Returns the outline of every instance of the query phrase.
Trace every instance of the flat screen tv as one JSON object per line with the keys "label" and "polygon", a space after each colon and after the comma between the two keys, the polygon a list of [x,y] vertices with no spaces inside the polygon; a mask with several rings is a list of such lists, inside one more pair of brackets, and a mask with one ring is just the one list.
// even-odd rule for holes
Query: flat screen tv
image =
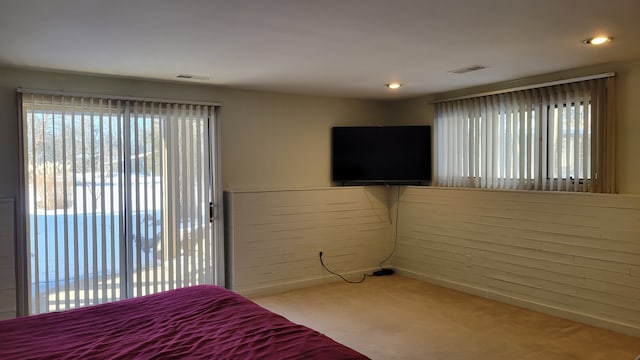
{"label": "flat screen tv", "polygon": [[332,180],[339,185],[376,184],[427,184],[431,179],[431,126],[368,126],[364,127],[332,127]]}

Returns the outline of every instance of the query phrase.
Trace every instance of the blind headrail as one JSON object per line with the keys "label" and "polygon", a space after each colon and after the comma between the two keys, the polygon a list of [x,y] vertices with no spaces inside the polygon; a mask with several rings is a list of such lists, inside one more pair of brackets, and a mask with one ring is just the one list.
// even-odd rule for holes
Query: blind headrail
{"label": "blind headrail", "polygon": [[433,104],[467,99],[485,96],[497,95],[512,92],[560,85],[582,81],[592,80],[617,76],[615,72],[607,72],[609,73],[604,73],[574,78],[560,80],[517,87],[499,90],[468,95],[437,100],[430,102]]}
{"label": "blind headrail", "polygon": [[95,98],[109,100],[137,101],[148,102],[165,103],[191,105],[213,106],[216,107],[222,106],[222,103],[218,102],[196,101],[191,101],[171,99],[139,97],[119,96],[89,93],[69,92],[58,90],[28,89],[29,88],[17,88],[17,93],[41,95],[58,96],[83,97]]}

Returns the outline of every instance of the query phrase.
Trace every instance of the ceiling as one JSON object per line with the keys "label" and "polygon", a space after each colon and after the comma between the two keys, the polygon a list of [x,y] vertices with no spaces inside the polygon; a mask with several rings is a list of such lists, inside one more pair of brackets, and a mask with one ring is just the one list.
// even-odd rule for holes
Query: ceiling
{"label": "ceiling", "polygon": [[[361,98],[390,99],[423,95],[613,61],[640,59],[640,2],[636,0],[331,0],[58,0],[0,0],[0,65],[80,73],[202,83],[231,87]],[[580,40],[600,34],[614,35],[616,40],[601,47],[585,46]],[[471,65],[484,65],[486,69],[461,75],[449,71]],[[387,89],[384,83],[399,81],[405,86],[395,92]],[[205,79],[178,80],[178,74],[194,75]]]}

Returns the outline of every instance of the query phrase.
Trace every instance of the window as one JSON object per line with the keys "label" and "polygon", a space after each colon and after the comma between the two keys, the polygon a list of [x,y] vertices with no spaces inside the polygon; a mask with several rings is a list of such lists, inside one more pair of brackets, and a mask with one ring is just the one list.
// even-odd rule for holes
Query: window
{"label": "window", "polygon": [[215,106],[104,98],[85,96],[44,95],[25,93],[21,95],[22,112],[25,242],[22,247],[26,263],[27,313],[34,314],[95,304],[197,284],[219,284],[221,280],[219,223],[212,222],[211,205],[217,198],[214,136]]}
{"label": "window", "polygon": [[582,103],[573,103],[548,106],[543,110],[547,112],[547,139],[553,139],[547,142],[547,164],[546,173],[548,179],[555,179],[577,181],[581,184],[591,180],[590,164],[591,152],[590,142],[591,136],[591,105]]}
{"label": "window", "polygon": [[494,189],[550,190],[556,191],[615,192],[614,151],[615,119],[613,109],[615,87],[614,76],[557,85],[442,102],[436,105],[435,132],[435,183],[440,186],[471,187]]}

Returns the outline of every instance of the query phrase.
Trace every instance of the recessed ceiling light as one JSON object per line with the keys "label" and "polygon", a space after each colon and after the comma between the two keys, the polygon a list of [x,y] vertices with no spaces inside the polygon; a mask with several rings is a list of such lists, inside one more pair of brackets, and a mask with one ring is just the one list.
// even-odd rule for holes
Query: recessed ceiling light
{"label": "recessed ceiling light", "polygon": [[390,89],[394,89],[393,90],[400,88],[402,85],[400,83],[396,82],[392,82],[385,85]]}
{"label": "recessed ceiling light", "polygon": [[609,42],[613,40],[613,37],[607,36],[599,36],[591,38],[590,38],[583,40],[583,43],[589,45],[600,45]]}

